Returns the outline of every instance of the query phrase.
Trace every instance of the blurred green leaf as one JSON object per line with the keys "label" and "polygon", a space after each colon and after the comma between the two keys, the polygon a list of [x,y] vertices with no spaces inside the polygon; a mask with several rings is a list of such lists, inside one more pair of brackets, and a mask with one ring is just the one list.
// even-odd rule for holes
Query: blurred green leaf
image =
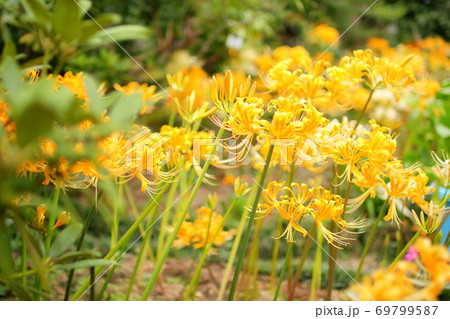
{"label": "blurred green leaf", "polygon": [[51,17],[50,13],[47,9],[44,2],[39,0],[21,0],[22,3],[28,15],[29,15],[33,22],[46,28],[50,25]]}
{"label": "blurred green leaf", "polygon": [[81,223],[76,223],[78,224],[73,224],[68,226],[61,232],[57,235],[49,249],[49,257],[53,258],[59,256],[74,244],[81,231],[83,227]]}
{"label": "blurred green leaf", "polygon": [[56,4],[54,8],[53,17],[53,27],[56,32],[62,37],[60,38],[69,42],[76,38],[79,32],[80,24],[80,14],[81,8],[72,0],[57,0]]}
{"label": "blurred green leaf", "polygon": [[122,26],[109,27],[104,30],[100,30],[96,32],[88,42],[87,44],[93,46],[103,46],[111,43],[129,40],[148,40],[152,34],[149,28],[141,26],[135,25],[120,25]]}
{"label": "blurred green leaf", "polygon": [[125,125],[130,124],[131,122],[142,108],[142,97],[141,93],[135,93],[135,94],[124,96],[114,105],[110,113],[110,118],[111,122],[116,124]]}
{"label": "blurred green leaf", "polygon": [[62,255],[53,261],[57,264],[58,264],[72,260],[76,259],[85,258],[89,258],[100,257],[100,253],[98,251],[94,251],[90,250],[91,251],[80,251],[70,252]]}
{"label": "blurred green leaf", "polygon": [[89,40],[90,37],[94,35],[97,31],[101,30],[101,27],[104,28],[114,24],[120,23],[121,19],[120,15],[113,13],[105,13],[95,17],[96,22],[91,20],[87,20],[82,22],[80,28],[80,37],[79,41],[81,45],[82,44]]}
{"label": "blurred green leaf", "polygon": [[91,259],[89,260],[84,260],[62,265],[55,266],[56,269],[62,269],[66,270],[67,269],[84,268],[102,266],[109,266],[114,262],[110,260],[98,259]]}
{"label": "blurred green leaf", "polygon": [[31,301],[32,297],[29,292],[27,288],[21,284],[16,280],[9,279],[5,279],[4,281],[15,295],[21,300],[26,301]]}
{"label": "blurred green leaf", "polygon": [[3,79],[3,81],[6,91],[8,91],[10,95],[15,95],[20,94],[21,82],[22,73],[19,67],[11,56],[6,56],[3,60],[0,70],[0,74]]}

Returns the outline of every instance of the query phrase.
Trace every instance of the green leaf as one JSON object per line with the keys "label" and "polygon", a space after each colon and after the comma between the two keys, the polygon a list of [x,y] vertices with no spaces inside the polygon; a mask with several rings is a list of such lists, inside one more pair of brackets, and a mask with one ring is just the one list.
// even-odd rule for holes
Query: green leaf
{"label": "green leaf", "polygon": [[141,26],[135,25],[123,25],[107,28],[104,30],[97,31],[87,43],[88,45],[95,46],[103,46],[107,45],[111,43],[129,40],[148,40],[152,34],[149,28]]}
{"label": "green leaf", "polygon": [[75,262],[68,264],[59,265],[54,267],[56,269],[61,269],[65,270],[67,269],[84,268],[102,266],[109,266],[114,262],[110,260],[100,259],[90,259],[88,260],[84,260]]}
{"label": "green leaf", "polygon": [[77,0],[78,3],[81,8],[80,13],[80,20],[85,14],[86,11],[87,13],[90,9],[92,5],[91,1],[87,0]]}
{"label": "green leaf", "polygon": [[3,60],[0,71],[0,74],[3,79],[4,84],[6,89],[10,95],[20,94],[21,90],[22,83],[21,79],[22,77],[22,73],[19,67],[16,63],[13,57],[7,55]]}
{"label": "green leaf", "polygon": [[32,299],[31,295],[28,289],[17,281],[18,280],[14,280],[6,279],[5,282],[6,284],[11,290],[20,300],[27,301],[31,301]]}
{"label": "green leaf", "polygon": [[77,251],[73,252],[70,252],[62,255],[53,261],[57,264],[76,259],[100,257],[100,253],[96,251]]}
{"label": "green leaf", "polygon": [[96,22],[89,20],[81,22],[79,43],[82,44],[86,43],[95,33],[103,28],[107,27],[111,25],[120,23],[121,19],[120,15],[113,13],[104,13],[95,17]]}
{"label": "green leaf", "polygon": [[[18,131],[17,132],[17,141],[19,145],[23,147],[30,143],[34,141],[41,136],[51,131],[52,124],[55,117],[53,112],[40,103],[37,103],[27,108],[23,114],[17,119],[16,123]],[[37,118],[40,121],[36,121]]]}
{"label": "green leaf", "polygon": [[6,24],[2,23],[1,25],[3,30],[2,35],[2,36],[4,43],[4,47],[2,53],[2,58],[6,57],[7,56],[15,57],[17,53],[17,51],[13,40],[12,39],[10,32]]}
{"label": "green leaf", "polygon": [[44,2],[39,0],[21,0],[22,4],[24,7],[28,15],[34,23],[35,23],[47,28],[49,25],[51,20],[51,16],[49,11],[47,9]]}
{"label": "green leaf", "polygon": [[74,244],[81,231],[83,227],[81,223],[80,223],[70,225],[57,235],[52,244],[49,250],[49,257],[53,258],[59,256]]}
{"label": "green leaf", "polygon": [[443,138],[447,138],[450,137],[450,128],[447,127],[440,123],[436,123],[436,130],[439,135]]}
{"label": "green leaf", "polygon": [[89,100],[89,108],[92,113],[99,118],[100,118],[101,114],[104,109],[104,106],[98,92],[97,93],[98,87],[98,86],[92,78],[88,75],[86,75],[84,81],[85,86]]}
{"label": "green leaf", "polygon": [[130,124],[135,117],[142,108],[142,97],[141,93],[134,94],[122,97],[114,106],[109,116],[112,123],[119,124],[123,125]]}
{"label": "green leaf", "polygon": [[71,0],[57,0],[56,4],[54,8],[53,19],[53,27],[56,32],[60,35],[63,40],[70,42],[76,38],[79,33],[80,25],[80,13],[81,9],[75,1]]}

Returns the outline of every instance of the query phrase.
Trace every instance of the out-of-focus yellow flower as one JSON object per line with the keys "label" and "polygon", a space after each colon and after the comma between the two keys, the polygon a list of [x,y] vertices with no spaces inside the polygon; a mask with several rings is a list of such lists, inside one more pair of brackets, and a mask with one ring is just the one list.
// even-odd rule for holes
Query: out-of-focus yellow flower
{"label": "out-of-focus yellow flower", "polygon": [[207,96],[209,81],[207,73],[204,70],[197,66],[190,67],[192,68],[182,70],[173,75],[168,74],[166,77],[169,84],[169,93],[171,97],[169,104],[177,108],[177,110],[181,117],[189,123],[195,122],[199,119],[209,116],[215,112],[216,108],[210,106],[207,100]]}
{"label": "out-of-focus yellow flower", "polygon": [[353,298],[355,300],[368,301],[394,301],[407,300],[417,292],[417,291],[410,277],[413,273],[417,271],[417,265],[401,261],[391,270],[379,269],[370,276],[364,277],[359,285],[354,285],[352,289],[354,293]]}
{"label": "out-of-focus yellow flower", "polygon": [[234,191],[237,198],[244,196],[249,190],[248,185],[248,183],[241,183],[240,177],[236,177],[234,181]]}
{"label": "out-of-focus yellow flower", "polygon": [[271,55],[266,54],[260,56],[255,59],[255,62],[258,67],[260,72],[266,73],[279,62],[284,61],[289,59],[291,64],[298,68],[305,69],[310,66],[312,61],[309,52],[305,48],[301,46],[291,47],[286,46],[282,46],[277,48],[273,51]]}
{"label": "out-of-focus yellow flower", "polygon": [[233,174],[229,173],[226,173],[222,180],[222,184],[227,185],[233,185],[235,182],[236,178]]}
{"label": "out-of-focus yellow flower", "polygon": [[177,234],[178,239],[174,242],[174,246],[179,248],[192,245],[195,248],[201,248],[213,239],[215,233],[218,231],[218,233],[214,240],[214,245],[218,247],[224,244],[227,240],[231,239],[233,232],[223,230],[223,217],[211,209],[203,206],[197,210],[197,217],[192,224],[192,222],[184,221],[180,229]]}
{"label": "out-of-focus yellow flower", "polygon": [[62,85],[69,89],[76,97],[85,101],[86,108],[88,104],[88,97],[86,88],[84,84],[84,77],[82,71],[74,75],[70,70],[63,75],[56,75],[55,86],[57,88]]}
{"label": "out-of-focus yellow flower", "polygon": [[443,152],[442,156],[442,160],[435,152],[432,152],[432,157],[436,164],[433,168],[433,172],[439,179],[444,187],[448,187],[450,180],[450,160],[448,156],[448,155]]}
{"label": "out-of-focus yellow flower", "polygon": [[380,38],[372,37],[367,40],[367,46],[372,49],[385,53],[390,49],[391,49],[389,43],[386,39],[382,38]]}
{"label": "out-of-focus yellow flower", "polygon": [[428,294],[434,297],[432,300],[436,300],[442,290],[450,281],[450,257],[447,247],[440,245],[433,245],[430,239],[426,238],[421,238],[413,245],[419,252],[419,258],[421,262],[430,276],[431,282],[425,289]]}
{"label": "out-of-focus yellow flower", "polygon": [[97,157],[97,160],[103,169],[104,168],[110,174],[115,178],[119,177],[125,173],[126,169],[126,160],[125,156],[126,152],[126,145],[127,141],[124,135],[120,132],[117,131],[106,137],[98,140],[97,146],[100,151]]}
{"label": "out-of-focus yellow flower", "polygon": [[45,157],[49,158],[54,157],[55,153],[57,149],[57,145],[56,144],[53,140],[49,139],[42,139],[40,142],[40,147],[42,152]]}
{"label": "out-of-focus yellow flower", "polygon": [[36,69],[34,70],[30,70],[25,73],[25,77],[29,76],[29,83],[33,83],[37,81],[39,79],[40,71],[41,70]]}
{"label": "out-of-focus yellow flower", "polygon": [[53,228],[54,229],[63,225],[68,224],[71,219],[71,216],[69,212],[63,211],[60,215]]}
{"label": "out-of-focus yellow flower", "polygon": [[0,124],[3,126],[8,123],[10,118],[8,114],[10,112],[10,108],[9,107],[4,100],[0,99]]}
{"label": "out-of-focus yellow flower", "polygon": [[38,230],[41,230],[43,233],[45,238],[46,234],[46,229],[44,225],[45,215],[45,214],[47,210],[47,205],[43,204],[40,205],[36,207],[36,217],[32,220],[29,223],[30,226]]}
{"label": "out-of-focus yellow flower", "polygon": [[331,45],[335,43],[338,39],[339,37],[339,33],[336,29],[325,24],[320,24],[316,26],[315,26],[313,30],[310,31],[308,35],[308,39],[313,43],[318,42],[317,40],[321,41],[326,44]]}
{"label": "out-of-focus yellow flower", "polygon": [[11,201],[11,204],[17,206],[21,206],[26,204],[30,202],[34,195],[32,194],[34,193],[26,192],[14,197]]}
{"label": "out-of-focus yellow flower", "polygon": [[398,262],[388,269],[379,269],[369,276],[364,277],[361,283],[353,285],[347,296],[354,300],[369,301],[436,301],[444,288],[450,281],[450,256],[446,247],[439,245],[433,245],[430,239],[426,238],[419,238],[413,247],[419,252],[419,258],[411,262],[404,260]]}
{"label": "out-of-focus yellow flower", "polygon": [[178,112],[182,118],[188,122],[188,123],[192,123],[198,120],[209,116],[213,114],[216,110],[215,106],[211,108],[209,102],[198,103],[197,95],[197,91],[193,91],[191,94],[182,100],[176,97],[175,99],[177,107]]}
{"label": "out-of-focus yellow flower", "polygon": [[96,185],[96,181],[101,177],[102,177],[98,171],[97,166],[91,161],[86,159],[82,159],[77,161],[71,166],[71,173],[76,175],[81,173],[82,177],[81,179],[85,181],[86,187],[89,187],[91,184]]}

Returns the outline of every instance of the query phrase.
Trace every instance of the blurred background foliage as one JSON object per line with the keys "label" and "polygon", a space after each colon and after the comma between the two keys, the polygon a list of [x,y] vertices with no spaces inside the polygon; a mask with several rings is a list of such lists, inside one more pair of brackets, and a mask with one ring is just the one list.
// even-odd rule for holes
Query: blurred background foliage
{"label": "blurred background foliage", "polygon": [[[281,45],[309,45],[308,33],[315,25],[323,23],[335,28],[342,34],[373,2],[373,0],[312,1],[308,0],[263,1],[249,0],[212,0],[207,3],[193,0],[140,0],[118,1],[108,0],[78,1],[84,11],[74,1],[61,1],[61,8],[52,13],[56,1],[44,0],[5,0],[0,3],[2,36],[0,42],[2,50],[10,53],[24,52],[16,57],[24,67],[39,64],[50,64],[53,73],[70,70],[75,72],[82,71],[95,74],[97,80],[109,83],[131,81],[148,81],[147,76],[137,64],[133,63],[122,49],[85,14],[84,9],[104,28],[147,70],[158,80],[164,80],[165,74],[175,72],[185,66],[200,65],[209,73],[219,72],[227,68],[245,65],[258,54]],[[448,41],[450,37],[450,3],[430,0],[379,0],[357,23],[357,27],[350,28],[331,51],[337,54],[345,48],[352,49],[364,46],[367,38],[374,37],[384,37],[393,46],[402,42],[415,40],[429,36],[439,36]],[[71,32],[57,33],[68,24],[72,25]],[[78,20],[63,12],[77,12]],[[317,51],[324,50],[328,47],[313,47]],[[39,31],[35,25],[44,26]],[[248,74],[255,70],[248,68]]]}

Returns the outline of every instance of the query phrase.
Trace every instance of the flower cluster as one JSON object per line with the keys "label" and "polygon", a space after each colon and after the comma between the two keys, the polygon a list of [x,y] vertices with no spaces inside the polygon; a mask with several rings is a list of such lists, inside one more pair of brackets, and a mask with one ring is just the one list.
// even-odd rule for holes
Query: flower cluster
{"label": "flower cluster", "polygon": [[228,240],[232,239],[233,231],[223,231],[223,217],[216,212],[209,208],[202,206],[197,211],[197,217],[193,222],[185,221],[183,223],[177,234],[178,239],[174,242],[174,246],[179,248],[192,245],[195,248],[201,248],[211,241],[216,233],[213,244],[217,247],[221,246]]}
{"label": "flower cluster", "polygon": [[[44,223],[45,219],[45,214],[47,210],[47,205],[43,204],[42,204],[36,207],[36,217],[33,219],[29,221],[29,226],[33,227],[34,229],[39,230],[41,231],[44,237],[46,237],[47,231],[47,229]],[[53,227],[53,229],[64,225],[69,223],[71,219],[71,217],[70,213],[64,211],[60,213],[59,217]]]}
{"label": "flower cluster", "polygon": [[[259,212],[263,217],[269,214],[274,210],[278,212],[282,218],[288,221],[288,225],[286,229],[280,237],[286,236],[288,242],[294,241],[293,230],[300,232],[306,237],[308,233],[302,225],[307,218],[312,218],[319,230],[330,244],[340,248],[344,246],[348,245],[348,238],[340,234],[343,232],[352,232],[349,230],[364,227],[365,223],[365,219],[358,219],[351,222],[347,222],[342,218],[344,206],[342,198],[338,195],[332,193],[322,187],[316,187],[310,188],[305,184],[292,183],[290,187],[284,186],[284,182],[271,182],[263,193],[265,203],[259,205]],[[336,232],[332,232],[324,226],[326,220],[334,222],[339,227],[340,231]]]}

